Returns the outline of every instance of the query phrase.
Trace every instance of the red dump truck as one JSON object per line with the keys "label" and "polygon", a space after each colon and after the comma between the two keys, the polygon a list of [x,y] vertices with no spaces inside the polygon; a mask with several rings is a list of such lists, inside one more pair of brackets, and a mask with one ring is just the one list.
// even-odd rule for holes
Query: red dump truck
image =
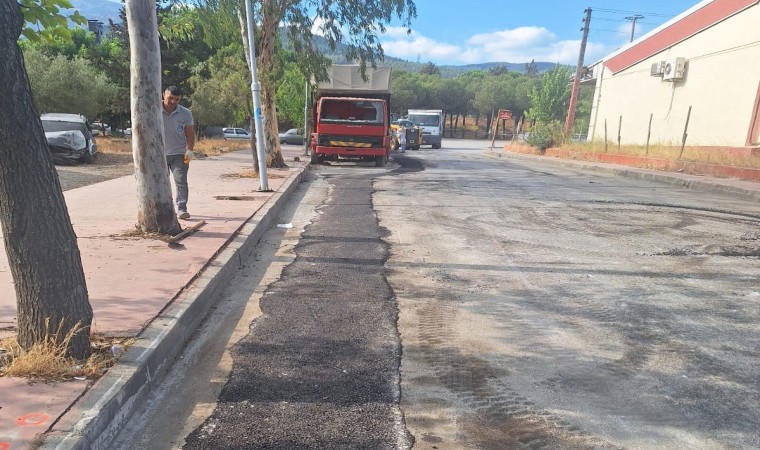
{"label": "red dump truck", "polygon": [[376,166],[381,167],[387,163],[390,150],[390,120],[391,68],[366,68],[366,80],[361,76],[358,65],[332,65],[328,70],[329,80],[319,84],[315,104],[312,110],[312,123],[314,127],[311,137],[311,163],[318,163],[325,160],[351,159],[358,160],[374,160]]}

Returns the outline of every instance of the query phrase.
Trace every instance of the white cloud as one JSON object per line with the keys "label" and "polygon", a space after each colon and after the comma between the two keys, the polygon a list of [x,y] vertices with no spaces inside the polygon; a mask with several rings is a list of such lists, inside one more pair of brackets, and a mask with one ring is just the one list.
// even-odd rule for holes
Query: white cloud
{"label": "white cloud", "polygon": [[[545,28],[530,26],[474,35],[459,45],[439,42],[414,31],[408,35],[405,28],[389,28],[383,36],[382,45],[386,55],[409,60],[432,61],[438,64],[463,64],[489,62],[499,62],[521,63],[530,61],[553,62],[574,65],[577,61],[581,40],[559,40],[555,34]],[[585,64],[596,61],[612,50],[601,44],[589,42],[586,48]]]}
{"label": "white cloud", "polygon": [[325,22],[326,21],[322,18],[317,16],[313,19],[311,29],[312,34],[322,36],[326,35],[325,34],[323,30],[323,29]]}
{"label": "white cloud", "polygon": [[393,27],[389,27],[383,36],[395,38],[394,40],[383,41],[382,45],[386,55],[397,57],[409,60],[415,60],[419,57],[420,61],[438,61],[456,59],[459,53],[461,53],[461,48],[456,46],[437,42],[420,34],[413,31],[408,35],[406,28]]}

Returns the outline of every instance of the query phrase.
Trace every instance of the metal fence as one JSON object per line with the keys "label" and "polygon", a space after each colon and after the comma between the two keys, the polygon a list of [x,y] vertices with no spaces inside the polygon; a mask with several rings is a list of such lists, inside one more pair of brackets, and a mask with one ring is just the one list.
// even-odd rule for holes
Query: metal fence
{"label": "metal fence", "polygon": [[[443,138],[466,139],[492,139],[492,133],[488,131],[461,129],[444,129],[443,134]],[[499,131],[496,135],[496,140],[512,140],[513,134],[511,131]]]}

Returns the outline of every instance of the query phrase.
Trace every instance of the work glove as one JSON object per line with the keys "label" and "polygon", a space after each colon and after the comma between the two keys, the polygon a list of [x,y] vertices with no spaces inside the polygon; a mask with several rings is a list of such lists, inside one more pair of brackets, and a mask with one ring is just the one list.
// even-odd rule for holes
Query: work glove
{"label": "work glove", "polygon": [[184,163],[187,164],[193,159],[194,154],[192,150],[186,150],[186,151],[184,154]]}

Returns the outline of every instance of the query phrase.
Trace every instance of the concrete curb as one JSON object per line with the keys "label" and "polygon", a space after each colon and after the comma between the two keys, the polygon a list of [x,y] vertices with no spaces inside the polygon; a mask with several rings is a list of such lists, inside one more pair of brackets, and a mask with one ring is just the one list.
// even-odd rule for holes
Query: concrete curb
{"label": "concrete curb", "polygon": [[497,158],[504,157],[514,159],[531,160],[564,167],[572,166],[579,169],[600,172],[630,178],[658,182],[691,189],[730,194],[743,197],[750,200],[760,201],[760,184],[757,189],[747,189],[729,184],[730,180],[725,183],[701,180],[699,176],[693,175],[654,171],[646,169],[624,168],[604,163],[588,163],[584,161],[567,160],[542,156],[527,155],[523,154],[489,150],[489,156]]}
{"label": "concrete curb", "polygon": [[136,341],[118,362],[99,380],[55,423],[50,431],[44,435],[41,445],[34,448],[66,450],[83,450],[106,449],[132,414],[137,406],[143,402],[158,383],[204,319],[217,298],[249,256],[265,232],[273,223],[302,180],[304,172],[309,166],[304,165],[291,175],[282,187],[269,198],[266,202],[239,230],[209,262],[198,277],[191,281],[186,290],[180,294],[182,301],[174,300],[139,334]]}

